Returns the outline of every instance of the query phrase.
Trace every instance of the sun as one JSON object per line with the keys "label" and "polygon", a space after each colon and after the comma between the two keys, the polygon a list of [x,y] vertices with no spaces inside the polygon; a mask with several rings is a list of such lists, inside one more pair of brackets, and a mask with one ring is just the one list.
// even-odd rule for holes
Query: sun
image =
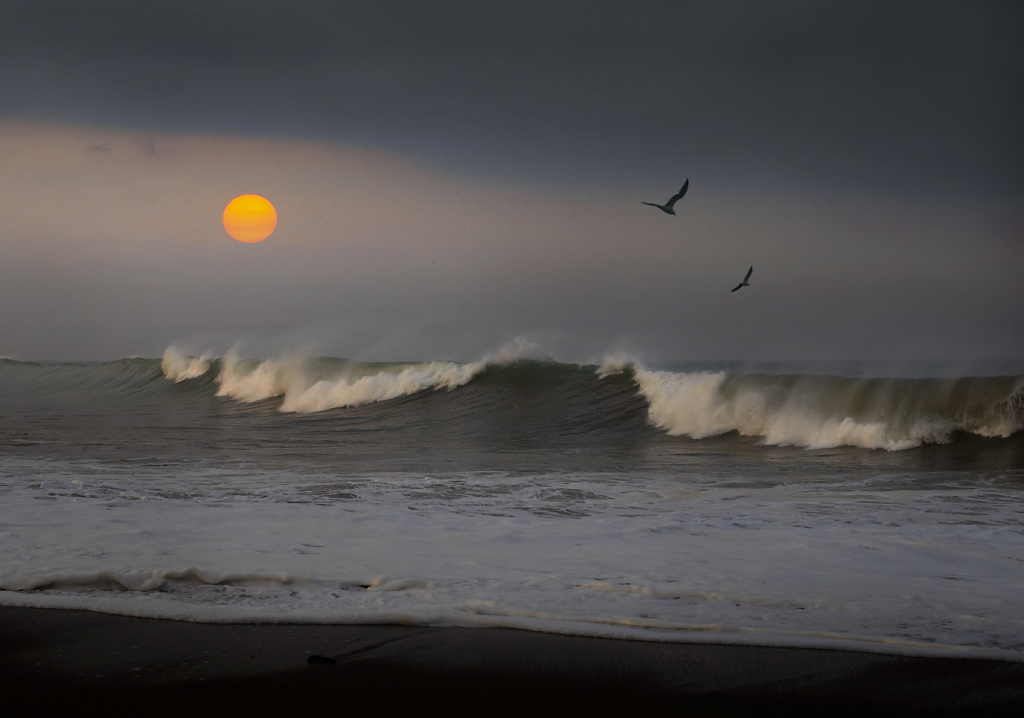
{"label": "sun", "polygon": [[223,223],[226,231],[233,239],[246,243],[257,243],[267,238],[275,230],[277,223],[277,213],[273,205],[266,199],[257,195],[249,194],[237,197],[228,204],[223,213]]}

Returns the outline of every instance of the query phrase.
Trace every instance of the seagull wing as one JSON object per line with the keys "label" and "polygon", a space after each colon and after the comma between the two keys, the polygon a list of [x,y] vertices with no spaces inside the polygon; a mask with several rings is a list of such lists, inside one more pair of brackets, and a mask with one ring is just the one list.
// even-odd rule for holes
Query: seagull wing
{"label": "seagull wing", "polygon": [[753,270],[753,269],[752,265],[748,270],[743,281],[748,282]]}
{"label": "seagull wing", "polygon": [[731,292],[735,292],[742,288],[745,285],[741,283],[742,284],[737,285],[734,289],[731,290]]}
{"label": "seagull wing", "polygon": [[671,207],[680,199],[684,196],[688,188],[688,178],[684,183],[679,192],[670,198],[665,206]]}
{"label": "seagull wing", "polygon": [[655,203],[645,202],[641,202],[642,204],[650,206],[658,207],[659,209],[662,208],[661,205]]}

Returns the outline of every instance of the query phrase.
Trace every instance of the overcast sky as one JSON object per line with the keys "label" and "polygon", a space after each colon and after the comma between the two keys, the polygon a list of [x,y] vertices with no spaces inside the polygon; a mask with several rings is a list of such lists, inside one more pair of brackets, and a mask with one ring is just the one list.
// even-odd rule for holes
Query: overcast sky
{"label": "overcast sky", "polygon": [[[647,360],[868,358],[961,360],[1024,356],[1024,13],[1020,2],[342,2],[180,0],[174,3],[12,1],[0,7],[0,354],[22,359],[110,359],[128,355],[159,356],[169,344],[222,351],[238,340],[372,359],[474,359],[518,336],[532,338],[558,359],[581,360],[623,349]],[[278,231],[259,245],[242,245],[226,236],[219,218],[229,199],[248,192],[266,196],[279,210]],[[674,218],[639,202],[667,200],[687,177],[691,185]],[[729,292],[753,264],[752,286]]]}

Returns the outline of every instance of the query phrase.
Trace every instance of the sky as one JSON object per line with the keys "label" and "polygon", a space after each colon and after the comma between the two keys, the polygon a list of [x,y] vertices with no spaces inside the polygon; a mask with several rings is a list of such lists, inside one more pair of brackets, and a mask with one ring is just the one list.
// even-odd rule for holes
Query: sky
{"label": "sky", "polygon": [[[1024,9],[1019,2],[756,2],[358,2],[242,0],[113,1],[10,0],[0,13],[0,356],[23,360],[108,360],[126,356],[159,357],[170,344],[187,351],[308,352],[377,360],[475,360],[520,337],[561,361],[582,361],[622,352],[646,361],[865,359],[959,361],[1024,357]],[[252,193],[267,197],[279,212],[277,231],[260,244],[241,244],[224,233],[220,214],[232,197]],[[666,201],[687,178],[691,184],[674,217],[640,203]],[[752,264],[751,286],[730,293]]]}

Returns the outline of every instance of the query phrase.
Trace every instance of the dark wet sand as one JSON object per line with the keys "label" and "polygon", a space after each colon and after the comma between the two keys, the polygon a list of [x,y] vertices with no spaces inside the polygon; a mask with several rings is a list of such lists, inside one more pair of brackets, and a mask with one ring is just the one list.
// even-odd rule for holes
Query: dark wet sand
{"label": "dark wet sand", "polygon": [[[403,626],[219,625],[132,618],[80,611],[0,608],[0,694],[4,708],[20,707],[10,715],[58,715],[91,708],[109,716],[272,715],[312,716],[395,715],[744,715],[775,709],[785,715],[1024,715],[1024,663],[946,658],[913,658],[835,650],[681,644],[573,637],[504,629],[427,628]],[[307,663],[312,654],[334,658],[335,664]]]}

